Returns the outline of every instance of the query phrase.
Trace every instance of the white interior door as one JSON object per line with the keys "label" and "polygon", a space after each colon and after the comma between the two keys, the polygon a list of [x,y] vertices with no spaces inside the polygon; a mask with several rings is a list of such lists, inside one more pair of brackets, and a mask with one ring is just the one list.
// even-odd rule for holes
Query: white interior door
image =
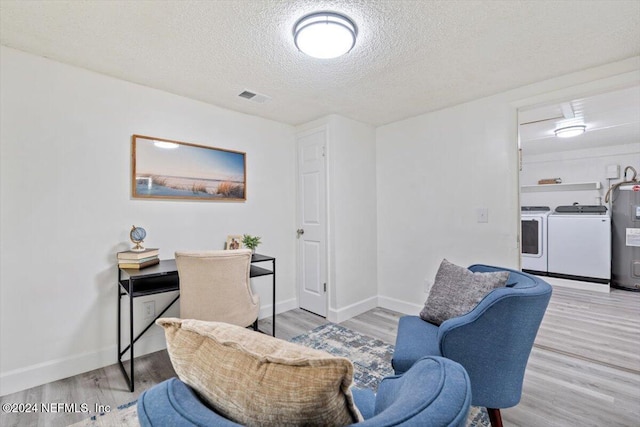
{"label": "white interior door", "polygon": [[299,227],[297,231],[298,241],[298,258],[297,275],[299,307],[325,317],[327,313],[326,282],[327,270],[326,233],[326,177],[325,154],[326,132],[322,129],[298,136],[298,213]]}

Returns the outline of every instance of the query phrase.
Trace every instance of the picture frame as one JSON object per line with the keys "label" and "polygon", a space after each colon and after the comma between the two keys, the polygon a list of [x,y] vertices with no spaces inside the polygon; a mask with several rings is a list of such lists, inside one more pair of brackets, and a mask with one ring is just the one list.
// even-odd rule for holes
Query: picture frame
{"label": "picture frame", "polygon": [[132,135],[132,163],[131,190],[133,198],[150,199],[186,199],[190,200],[240,202],[246,201],[246,153],[237,151],[142,135]]}
{"label": "picture frame", "polygon": [[227,238],[225,249],[228,250],[242,249],[243,247],[243,236],[241,235],[228,235]]}

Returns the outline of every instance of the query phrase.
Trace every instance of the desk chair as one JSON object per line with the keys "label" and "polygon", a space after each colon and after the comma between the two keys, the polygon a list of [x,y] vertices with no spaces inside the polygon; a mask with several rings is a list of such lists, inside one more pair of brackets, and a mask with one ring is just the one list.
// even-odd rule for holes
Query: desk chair
{"label": "desk chair", "polygon": [[184,319],[194,319],[206,321],[216,321],[228,323],[243,327],[251,326],[257,331],[257,321],[260,304],[258,296],[252,293],[249,280],[251,260],[251,250],[217,250],[216,251],[176,252],[175,256],[180,285],[180,317]]}

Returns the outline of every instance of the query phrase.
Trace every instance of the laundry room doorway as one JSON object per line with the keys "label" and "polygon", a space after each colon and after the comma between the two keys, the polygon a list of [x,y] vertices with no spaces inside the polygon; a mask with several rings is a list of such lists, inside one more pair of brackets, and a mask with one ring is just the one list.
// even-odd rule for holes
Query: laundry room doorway
{"label": "laundry room doorway", "polygon": [[[591,283],[589,270],[585,264],[585,280],[580,280],[580,273],[564,281],[561,273],[550,270],[548,258],[554,256],[549,250],[548,241],[553,238],[553,231],[549,231],[547,218],[558,214],[557,209],[583,211],[582,207],[608,216],[611,209],[610,202],[605,200],[608,188],[624,179],[623,172],[626,166],[632,166],[640,171],[640,85],[633,84],[598,90],[590,90],[578,95],[556,98],[552,101],[519,108],[518,115],[519,172],[521,224],[520,236],[521,256],[521,268],[532,273],[552,277],[561,277],[557,282],[568,286],[608,292],[609,284]],[[534,216],[538,222],[531,223]],[[559,264],[552,261],[551,266]]]}

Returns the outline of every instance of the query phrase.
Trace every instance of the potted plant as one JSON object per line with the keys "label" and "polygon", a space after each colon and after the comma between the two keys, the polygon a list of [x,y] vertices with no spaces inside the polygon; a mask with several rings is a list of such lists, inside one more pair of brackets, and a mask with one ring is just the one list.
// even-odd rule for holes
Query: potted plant
{"label": "potted plant", "polygon": [[251,249],[254,254],[256,252],[255,251],[258,246],[261,242],[259,236],[252,236],[244,233],[242,241],[244,247]]}

